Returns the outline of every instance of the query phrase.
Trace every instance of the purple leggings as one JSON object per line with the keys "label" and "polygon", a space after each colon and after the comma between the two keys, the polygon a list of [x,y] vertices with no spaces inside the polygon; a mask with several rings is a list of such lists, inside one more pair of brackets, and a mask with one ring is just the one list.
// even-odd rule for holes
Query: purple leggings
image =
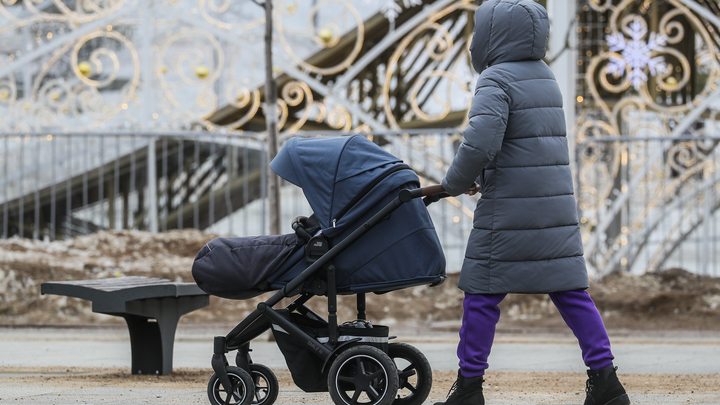
{"label": "purple leggings", "polygon": [[[498,305],[507,294],[487,295],[466,293],[463,303],[463,318],[460,333],[460,341],[457,351],[461,373],[465,378],[473,378],[483,375],[488,366],[487,359],[490,353],[500,312]],[[584,290],[574,290],[561,292],[549,293],[550,297],[566,323],[574,333],[580,345],[584,362],[590,369],[595,370],[611,366],[614,358],[611,351],[609,339],[601,317],[589,294]]]}

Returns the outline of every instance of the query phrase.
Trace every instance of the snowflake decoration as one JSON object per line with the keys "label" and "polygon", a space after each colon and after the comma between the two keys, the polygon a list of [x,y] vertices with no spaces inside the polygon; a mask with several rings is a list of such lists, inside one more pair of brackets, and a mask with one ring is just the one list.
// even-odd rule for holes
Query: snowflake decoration
{"label": "snowflake decoration", "polygon": [[[369,5],[377,6],[378,2],[382,2],[380,7],[380,11],[392,24],[403,10],[400,4],[397,3],[396,0],[365,0],[365,3]],[[422,5],[422,0],[401,0],[406,10],[407,9],[417,6]]]}
{"label": "snowflake decoration", "polygon": [[620,53],[622,57],[611,56],[608,66],[608,72],[618,77],[625,73],[626,66],[629,67],[628,75],[632,85],[637,91],[649,78],[643,70],[647,67],[653,76],[667,72],[668,67],[662,56],[651,57],[653,51],[659,51],[666,43],[666,37],[652,32],[647,43],[643,39],[647,33],[647,27],[636,19],[629,24],[628,31],[631,38],[626,42],[625,37],[620,33],[605,36],[610,51]]}

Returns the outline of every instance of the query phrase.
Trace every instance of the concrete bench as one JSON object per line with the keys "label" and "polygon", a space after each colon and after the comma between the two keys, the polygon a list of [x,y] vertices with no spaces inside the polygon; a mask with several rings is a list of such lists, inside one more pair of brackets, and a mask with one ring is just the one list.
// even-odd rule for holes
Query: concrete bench
{"label": "concrete bench", "polygon": [[93,312],[123,317],[128,325],[131,343],[132,365],[132,374],[167,374],[172,372],[172,359],[175,333],[179,319],[183,315],[209,305],[209,296],[193,283],[177,283],[170,280],[144,277],[120,277],[107,279],[57,282],[46,282],[41,285],[41,294],[52,294],[79,298],[91,301]]}

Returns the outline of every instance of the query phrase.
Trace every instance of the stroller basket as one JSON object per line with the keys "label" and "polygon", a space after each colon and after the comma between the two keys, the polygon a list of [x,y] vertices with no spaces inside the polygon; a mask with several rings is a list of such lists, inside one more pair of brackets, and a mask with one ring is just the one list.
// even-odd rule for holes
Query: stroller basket
{"label": "stroller basket", "polygon": [[[312,352],[304,342],[293,337],[278,325],[273,325],[272,331],[277,344],[283,355],[294,382],[299,388],[306,392],[328,392],[327,377],[327,367],[323,369],[324,361]],[[389,327],[380,325],[372,325],[368,322],[355,322],[353,323],[346,323],[338,327],[338,343],[354,342],[350,344],[359,344],[375,346],[387,353],[388,346]],[[327,322],[294,312],[293,314],[284,309],[276,311],[281,315],[295,324],[302,330],[322,343],[326,343],[329,339],[328,326]]]}

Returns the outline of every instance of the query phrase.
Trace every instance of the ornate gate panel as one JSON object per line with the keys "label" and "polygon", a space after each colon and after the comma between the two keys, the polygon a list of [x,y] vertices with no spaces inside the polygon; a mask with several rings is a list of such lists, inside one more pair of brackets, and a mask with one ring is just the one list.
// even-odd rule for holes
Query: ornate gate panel
{"label": "ornate gate panel", "polygon": [[[664,0],[640,3],[632,1],[591,1],[578,7],[578,32],[581,51],[578,60],[580,75],[584,80],[579,87],[577,133],[578,202],[588,261],[599,276],[620,269],[632,269],[636,271],[659,270],[667,267],[667,261],[703,220],[714,221],[705,206],[701,212],[684,202],[691,194],[698,199],[711,198],[715,182],[715,153],[720,71],[718,52],[717,17],[707,9],[683,0]],[[678,210],[670,216],[668,207]]]}

